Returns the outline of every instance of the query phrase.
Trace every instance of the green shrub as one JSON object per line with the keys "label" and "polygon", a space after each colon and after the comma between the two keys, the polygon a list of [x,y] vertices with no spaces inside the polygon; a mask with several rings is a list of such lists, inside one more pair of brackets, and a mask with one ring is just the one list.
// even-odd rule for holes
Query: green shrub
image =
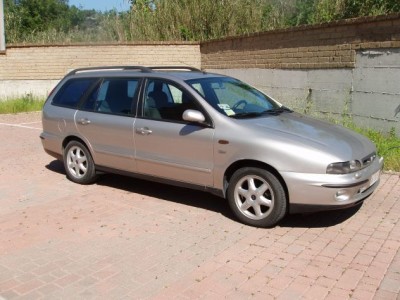
{"label": "green shrub", "polygon": [[395,128],[392,128],[388,134],[383,133],[379,131],[372,129],[361,128],[356,126],[353,124],[348,124],[347,127],[359,133],[364,135],[370,139],[376,145],[378,154],[384,157],[384,169],[388,171],[393,171],[400,172],[400,138],[396,136]]}
{"label": "green shrub", "polygon": [[31,94],[28,94],[23,97],[16,99],[10,99],[2,101],[0,101],[0,114],[15,113],[24,112],[37,111],[41,110],[45,100],[43,99],[33,97]]}

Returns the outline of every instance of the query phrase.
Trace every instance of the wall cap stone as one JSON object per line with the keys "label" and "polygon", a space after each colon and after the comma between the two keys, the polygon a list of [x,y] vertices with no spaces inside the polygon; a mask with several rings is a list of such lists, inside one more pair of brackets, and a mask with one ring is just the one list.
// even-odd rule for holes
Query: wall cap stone
{"label": "wall cap stone", "polygon": [[172,46],[179,45],[183,46],[188,45],[192,46],[201,44],[199,42],[183,41],[136,41],[134,42],[127,42],[121,43],[117,42],[113,43],[114,42],[100,43],[102,42],[96,43],[58,43],[52,44],[54,43],[44,44],[8,44],[6,49],[17,48],[40,48],[63,47],[93,47],[116,46],[164,46],[162,45],[168,46]]}

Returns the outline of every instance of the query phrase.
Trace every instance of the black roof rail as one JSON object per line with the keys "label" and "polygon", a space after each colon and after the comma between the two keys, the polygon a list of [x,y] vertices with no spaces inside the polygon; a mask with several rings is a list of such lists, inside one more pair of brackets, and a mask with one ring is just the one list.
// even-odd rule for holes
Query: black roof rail
{"label": "black roof rail", "polygon": [[199,69],[193,67],[185,66],[156,66],[152,67],[136,66],[99,66],[97,67],[90,67],[78,68],[71,71],[66,75],[68,76],[73,75],[80,72],[92,71],[111,70],[141,70],[139,71],[146,73],[150,73],[154,71],[152,70],[186,70],[196,72],[201,72],[205,73],[205,72]]}
{"label": "black roof rail", "polygon": [[152,70],[187,70],[197,72],[204,72],[201,70],[193,67],[185,66],[154,66],[152,67],[148,67]]}
{"label": "black roof rail", "polygon": [[149,73],[153,70],[147,67],[139,66],[100,66],[98,67],[91,67],[81,68],[75,69],[68,73],[68,75],[73,75],[79,72],[91,71],[100,70],[98,71],[105,70],[139,70],[142,72]]}

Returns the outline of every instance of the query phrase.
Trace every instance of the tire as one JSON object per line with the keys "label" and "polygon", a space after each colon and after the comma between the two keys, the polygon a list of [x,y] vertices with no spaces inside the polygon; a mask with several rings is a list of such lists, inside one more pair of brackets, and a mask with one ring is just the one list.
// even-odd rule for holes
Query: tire
{"label": "tire", "polygon": [[63,158],[65,170],[68,178],[72,181],[76,183],[83,184],[89,184],[95,182],[97,178],[95,167],[92,157],[86,146],[85,146],[80,142],[74,140],[69,142],[64,150]]}
{"label": "tire", "polygon": [[230,207],[237,218],[243,223],[251,226],[262,227],[266,228],[275,226],[285,215],[287,210],[287,199],[285,191],[281,183],[276,176],[264,169],[250,167],[240,169],[235,172],[230,180],[227,192],[227,196]]}

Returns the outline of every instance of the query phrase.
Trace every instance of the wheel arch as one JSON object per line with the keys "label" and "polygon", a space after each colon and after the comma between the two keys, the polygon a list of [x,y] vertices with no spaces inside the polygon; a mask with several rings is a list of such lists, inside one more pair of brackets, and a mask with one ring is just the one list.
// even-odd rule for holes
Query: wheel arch
{"label": "wheel arch", "polygon": [[77,136],[71,135],[65,138],[62,143],[62,153],[64,153],[64,151],[69,142],[73,141],[77,141],[83,144],[88,150],[92,158],[94,158],[92,150],[90,146],[81,138]]}
{"label": "wheel arch", "polygon": [[290,197],[289,193],[288,188],[285,181],[278,171],[275,168],[270,165],[260,161],[254,160],[250,160],[246,159],[244,160],[240,160],[235,162],[229,166],[226,170],[224,174],[224,183],[223,192],[225,197],[226,195],[229,183],[230,182],[231,178],[236,171],[242,168],[249,167],[258,168],[266,170],[273,174],[279,180],[283,187],[285,192],[287,201],[289,202]]}

